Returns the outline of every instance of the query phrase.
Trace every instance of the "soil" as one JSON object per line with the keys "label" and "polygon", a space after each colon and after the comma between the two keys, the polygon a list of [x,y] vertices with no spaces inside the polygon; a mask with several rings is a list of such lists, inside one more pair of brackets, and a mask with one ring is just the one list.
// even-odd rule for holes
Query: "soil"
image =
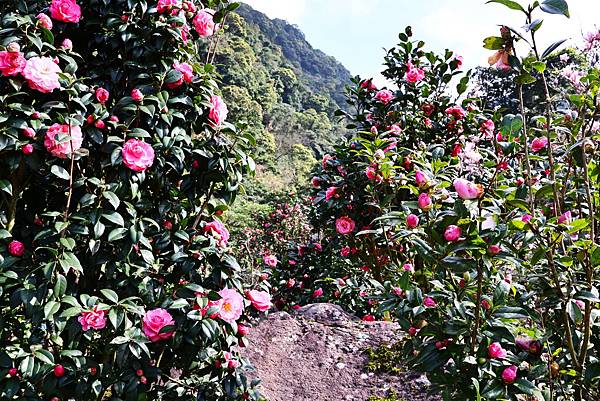
{"label": "soil", "polygon": [[292,315],[285,312],[274,313],[258,323],[249,334],[250,346],[242,351],[256,369],[253,374],[261,379],[262,393],[268,401],[366,401],[371,396],[387,396],[391,388],[396,391],[399,400],[414,401],[438,401],[437,397],[427,395],[428,381],[422,376],[408,372],[399,375],[377,374],[368,372],[366,368],[368,358],[365,352],[368,348],[376,348],[382,344],[392,344],[400,338],[400,332],[394,323],[382,322],[364,322],[347,314],[339,307],[328,304],[315,304],[305,306]]}

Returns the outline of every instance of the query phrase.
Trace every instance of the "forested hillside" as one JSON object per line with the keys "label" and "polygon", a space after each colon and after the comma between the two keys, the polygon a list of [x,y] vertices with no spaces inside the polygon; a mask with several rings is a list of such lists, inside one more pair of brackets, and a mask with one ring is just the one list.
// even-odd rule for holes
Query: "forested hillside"
{"label": "forested hillside", "polygon": [[215,63],[220,65],[224,84],[223,93],[234,120],[247,122],[249,128],[257,137],[257,179],[248,186],[248,199],[255,199],[292,189],[307,182],[308,174],[325,149],[343,134],[343,128],[334,121],[333,112],[343,106],[344,87],[349,83],[350,73],[335,59],[312,47],[299,29],[282,20],[273,20],[244,4],[236,12],[228,16],[226,33],[221,39]]}

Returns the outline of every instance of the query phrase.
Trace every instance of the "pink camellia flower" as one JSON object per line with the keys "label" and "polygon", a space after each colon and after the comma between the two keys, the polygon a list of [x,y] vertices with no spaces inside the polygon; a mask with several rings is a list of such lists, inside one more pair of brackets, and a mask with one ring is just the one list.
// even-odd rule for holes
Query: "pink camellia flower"
{"label": "pink camellia flower", "polygon": [[98,310],[98,306],[94,306],[94,308],[90,311],[83,312],[78,318],[78,320],[82,327],[82,331],[88,331],[90,328],[95,330],[99,330],[103,329],[106,325],[106,310]]}
{"label": "pink camellia flower", "polygon": [[430,178],[424,173],[420,171],[416,171],[415,174],[415,181],[418,187],[422,190],[424,190],[430,187]]}
{"label": "pink camellia flower", "polygon": [[374,181],[379,181],[381,180],[378,174],[377,168],[373,166],[368,166],[366,169],[365,173],[368,179]]}
{"label": "pink camellia flower", "polygon": [[212,95],[210,101],[212,107],[209,113],[209,118],[214,124],[214,126],[219,126],[226,120],[228,113],[228,109],[225,103],[222,98],[216,95]]}
{"label": "pink camellia flower", "polygon": [[355,229],[356,225],[354,221],[350,218],[346,216],[345,216],[338,218],[336,221],[336,229],[339,234],[343,235],[347,235],[352,233]]}
{"label": "pink camellia flower", "polygon": [[418,200],[418,204],[421,209],[425,211],[429,211],[432,207],[432,201],[428,193],[421,193],[419,196]]}
{"label": "pink camellia flower", "polygon": [[405,293],[400,287],[393,287],[392,289],[392,293],[397,296],[400,297],[404,297]]}
{"label": "pink camellia flower", "polygon": [[207,38],[213,35],[215,31],[216,25],[213,18],[215,12],[210,9],[206,8],[199,11],[196,15],[193,21],[194,26],[196,31],[201,38]]}
{"label": "pink camellia flower", "polygon": [[150,144],[138,139],[133,138],[129,140],[123,145],[122,154],[123,163],[130,169],[136,172],[142,172],[144,171],[153,164],[155,155],[154,150]]}
{"label": "pink camellia flower", "polygon": [[238,334],[242,336],[246,336],[248,335],[250,331],[250,327],[247,326],[242,324],[238,324]]}
{"label": "pink camellia flower", "polygon": [[345,247],[341,249],[340,253],[342,257],[348,257],[350,255],[351,251],[350,247]]}
{"label": "pink camellia flower", "polygon": [[146,312],[142,320],[143,331],[147,338],[152,342],[156,342],[170,339],[174,333],[174,331],[165,332],[161,333],[161,331],[164,327],[176,325],[172,317],[167,310],[160,308]]}
{"label": "pink camellia flower", "polygon": [[312,298],[317,298],[323,296],[323,289],[321,288],[315,289],[312,295]]}
{"label": "pink camellia flower", "polygon": [[264,312],[269,310],[272,305],[271,301],[271,297],[269,293],[265,291],[250,290],[246,292],[247,298],[251,301],[253,306],[259,311]]}
{"label": "pink camellia flower", "polygon": [[326,191],[325,197],[327,201],[328,201],[336,197],[336,192],[338,188],[333,186],[331,187],[329,187]]}
{"label": "pink camellia flower", "polygon": [[26,249],[23,243],[19,241],[15,240],[12,240],[8,245],[8,251],[11,256],[20,257],[24,255]]}
{"label": "pink camellia flower", "polygon": [[26,66],[27,62],[22,53],[18,51],[14,52],[8,51],[0,51],[0,71],[3,76],[15,76],[23,72],[23,71]]}
{"label": "pink camellia flower", "polygon": [[221,299],[217,301],[217,305],[221,308],[218,312],[218,317],[224,321],[229,323],[233,323],[240,318],[243,312],[244,308],[244,301],[242,296],[239,292],[234,289],[224,288],[217,293],[221,296]]}
{"label": "pink camellia flower", "polygon": [[81,17],[81,10],[80,6],[76,4],[75,0],[52,0],[50,8],[50,13],[52,18],[59,21],[63,22],[72,23],[78,23]]}
{"label": "pink camellia flower", "polygon": [[210,233],[218,242],[218,247],[223,247],[227,246],[230,236],[229,232],[225,226],[220,221],[216,220],[206,224],[204,228],[204,233]]}
{"label": "pink camellia flower", "polygon": [[412,229],[418,227],[419,223],[419,217],[413,214],[411,214],[407,216],[406,221],[407,226]]}
{"label": "pink camellia flower", "polygon": [[414,266],[412,264],[408,263],[407,263],[403,265],[403,270],[409,272],[413,273],[414,271]]}
{"label": "pink camellia flower", "polygon": [[491,245],[488,247],[488,251],[490,255],[494,256],[500,253],[501,249],[502,248],[498,245],[494,244],[495,245]]}
{"label": "pink camellia flower", "polygon": [[376,96],[375,94],[375,99],[386,105],[391,102],[394,99],[394,95],[392,91],[385,89],[377,92]]}
{"label": "pink camellia flower", "polygon": [[559,215],[558,222],[560,224],[570,224],[573,222],[572,213],[571,211],[565,211],[560,217]]}
{"label": "pink camellia flower", "polygon": [[465,110],[460,106],[456,105],[456,106],[449,107],[445,110],[446,114],[450,115],[456,119],[457,120],[463,119],[467,114]]}
{"label": "pink camellia flower", "polygon": [[[46,57],[36,57],[38,56],[29,59],[23,69],[22,74],[28,82],[30,88],[45,93],[51,93],[56,89],[60,88],[59,75],[58,75],[61,71],[60,67],[54,62],[52,58]],[[0,60],[0,66],[2,63],[0,58]]]}
{"label": "pink camellia flower", "polygon": [[452,242],[458,241],[462,233],[460,227],[459,227],[455,225],[449,225],[446,229],[444,233],[444,237],[447,241]]}
{"label": "pink camellia flower", "polygon": [[70,50],[73,48],[73,44],[71,40],[67,38],[66,38],[62,41],[61,46],[61,48],[66,50]]}
{"label": "pink camellia flower", "polygon": [[548,143],[548,141],[546,137],[538,137],[534,139],[533,140],[531,144],[531,150],[536,153],[547,147]]}
{"label": "pink camellia flower", "polygon": [[505,384],[512,384],[516,380],[518,368],[516,366],[512,365],[506,368],[505,368],[503,372],[502,373],[502,379]]}
{"label": "pink camellia flower", "polygon": [[506,350],[503,349],[500,343],[496,342],[494,342],[489,346],[488,350],[488,354],[490,358],[497,359],[503,359],[505,358],[507,354]]}
{"label": "pink camellia flower", "polygon": [[521,219],[522,222],[529,223],[533,218],[534,217],[528,214],[526,214],[522,216]]}
{"label": "pink camellia flower", "polygon": [[47,30],[52,30],[53,26],[52,20],[51,20],[49,16],[43,13],[39,13],[36,17],[38,21],[38,24],[44,28],[49,29]]}
{"label": "pink camellia flower", "polygon": [[157,5],[157,9],[158,13],[163,13],[171,11],[171,10],[181,8],[181,1],[179,0],[159,0]]}
{"label": "pink camellia flower", "polygon": [[81,129],[79,126],[62,125],[55,123],[47,131],[44,142],[46,148],[53,156],[61,158],[67,158],[74,152],[81,148],[83,141]]}
{"label": "pink camellia flower", "polygon": [[278,262],[278,261],[276,256],[272,255],[268,254],[270,255],[265,255],[263,258],[264,263],[269,266],[275,268]]}
{"label": "pink camellia flower", "polygon": [[432,298],[430,297],[426,297],[423,302],[423,305],[427,308],[435,308],[437,305],[436,301]]}
{"label": "pink camellia flower", "polygon": [[325,154],[323,157],[321,164],[323,169],[325,170],[327,168],[328,164],[329,161],[333,160],[333,157],[328,154]]}
{"label": "pink camellia flower", "polygon": [[484,191],[484,187],[480,184],[476,184],[469,181],[461,178],[457,178],[453,184],[456,191],[460,198],[464,200],[471,200],[479,198],[483,195]]}
{"label": "pink camellia flower", "polygon": [[25,155],[30,155],[34,152],[34,148],[32,144],[25,144],[21,149],[22,153]]}
{"label": "pink camellia flower", "polygon": [[411,326],[408,331],[408,334],[411,336],[415,336],[419,331],[420,330],[413,326]]}
{"label": "pink camellia flower", "polygon": [[173,64],[173,68],[178,71],[182,73],[183,77],[183,79],[186,83],[190,83],[192,82],[194,77],[194,73],[193,69],[191,65],[187,63],[180,63],[176,62]]}
{"label": "pink camellia flower", "polygon": [[373,84],[372,79],[367,79],[369,80],[365,80],[361,81],[360,86],[362,89],[373,90],[377,90],[377,87]]}
{"label": "pink camellia flower", "polygon": [[499,50],[487,59],[490,66],[494,66],[498,69],[505,71],[507,71],[511,69],[509,62],[509,52],[503,50]]}
{"label": "pink camellia flower", "polygon": [[461,68],[464,62],[464,60],[463,56],[459,55],[454,57],[457,62],[457,68]]}
{"label": "pink camellia flower", "polygon": [[30,127],[25,127],[22,132],[25,137],[31,139],[35,138],[36,133],[34,129]]}
{"label": "pink camellia flower", "polygon": [[144,97],[143,93],[138,89],[136,88],[131,91],[131,96],[133,100],[137,102],[141,102],[144,98]]}
{"label": "pink camellia flower", "polygon": [[415,83],[420,81],[424,79],[425,75],[424,70],[420,69],[412,64],[413,63],[409,62],[406,65],[407,69],[406,76],[406,81],[409,83]]}
{"label": "pink camellia flower", "polygon": [[393,135],[397,136],[401,134],[402,134],[403,130],[402,129],[399,125],[395,124],[392,124],[392,125],[388,127],[388,131],[390,131],[390,134]]}
{"label": "pink camellia flower", "polygon": [[95,94],[96,98],[101,104],[105,104],[108,100],[110,96],[109,91],[104,88],[100,87],[96,90]]}

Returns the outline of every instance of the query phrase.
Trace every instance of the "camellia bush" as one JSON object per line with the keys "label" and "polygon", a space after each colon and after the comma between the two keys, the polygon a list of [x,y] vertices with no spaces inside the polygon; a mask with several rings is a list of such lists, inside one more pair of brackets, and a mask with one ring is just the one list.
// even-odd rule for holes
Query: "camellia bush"
{"label": "camellia bush", "polygon": [[216,69],[210,64],[218,43],[221,22],[238,5],[219,0],[198,1],[166,0],[90,0],[77,4],[75,0],[14,0],[0,6],[0,345],[0,398],[4,400],[214,400],[258,399],[254,384],[245,379],[236,346],[245,346],[250,315],[270,309],[270,295],[259,288],[243,288],[238,262],[229,253],[229,233],[218,217],[234,199],[243,176],[252,170],[253,163],[247,153],[253,139],[227,121],[227,107],[218,94]]}
{"label": "camellia bush", "polygon": [[[499,36],[486,38],[483,45],[492,52],[489,62],[494,68],[513,71],[519,112],[511,114],[502,109],[486,110],[480,106],[494,102],[475,98],[452,100],[446,89],[453,79],[458,80],[457,94],[467,89],[469,73],[459,77],[461,60],[449,51],[441,57],[424,50],[424,42],[413,40],[410,28],[400,35],[400,44],[387,53],[385,76],[397,85],[395,90],[378,89],[368,80],[357,80],[349,98],[353,110],[345,116],[356,134],[323,160],[322,172],[314,178],[316,219],[337,249],[357,249],[355,266],[366,265],[364,269],[382,295],[376,298],[380,314],[388,313],[396,318],[407,334],[401,348],[411,367],[426,374],[444,400],[598,400],[600,379],[598,311],[598,200],[599,70],[593,67],[559,71],[570,82],[566,88],[552,88],[547,61],[555,56],[564,40],[541,50],[538,46],[544,18],[569,18],[568,4],[563,0],[536,1],[527,6],[512,0],[493,0],[523,15],[525,27],[517,30],[502,25]],[[525,105],[526,91],[540,88],[541,115]],[[595,48],[595,40],[588,39],[588,45]]]}

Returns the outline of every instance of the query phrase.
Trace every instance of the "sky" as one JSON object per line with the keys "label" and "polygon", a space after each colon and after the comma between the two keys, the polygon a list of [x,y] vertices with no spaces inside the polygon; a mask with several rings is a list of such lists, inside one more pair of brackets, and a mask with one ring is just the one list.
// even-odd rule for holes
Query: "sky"
{"label": "sky", "polygon": [[[467,68],[485,64],[492,52],[482,48],[482,40],[489,36],[498,36],[500,23],[516,28],[524,26],[524,15],[498,4],[485,4],[485,0],[242,0],[272,18],[282,18],[299,27],[313,46],[336,58],[350,70],[352,74],[364,77],[374,77],[379,84],[383,79],[380,75],[385,49],[391,48],[398,42],[397,35],[408,25],[413,26],[414,38],[424,40],[428,49],[442,51],[447,48],[463,56]],[[580,44],[583,34],[600,27],[600,0],[568,0],[571,18],[539,12],[538,17],[545,19],[539,34],[541,48],[564,38],[571,38],[574,44]],[[528,4],[527,0],[519,0],[521,4]]]}

